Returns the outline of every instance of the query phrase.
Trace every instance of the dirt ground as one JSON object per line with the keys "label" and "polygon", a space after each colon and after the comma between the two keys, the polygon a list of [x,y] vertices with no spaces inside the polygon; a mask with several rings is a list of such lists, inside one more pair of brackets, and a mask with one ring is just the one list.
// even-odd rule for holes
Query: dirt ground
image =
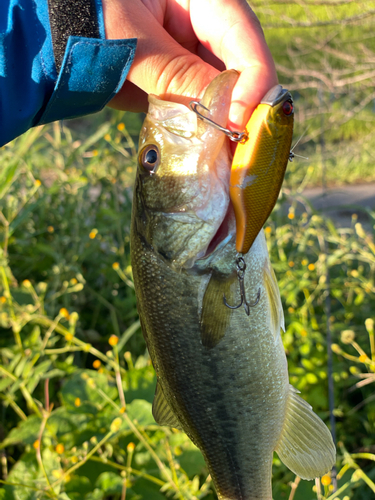
{"label": "dirt ground", "polygon": [[352,215],[355,213],[358,217],[358,221],[362,223],[367,230],[372,230],[373,220],[371,223],[371,218],[368,213],[368,210],[375,211],[375,184],[370,184],[352,185],[324,189],[319,187],[307,189],[303,191],[302,195],[295,198],[298,201],[297,210],[305,210],[304,201],[307,200],[315,210],[333,219],[338,227],[347,227],[351,225]]}

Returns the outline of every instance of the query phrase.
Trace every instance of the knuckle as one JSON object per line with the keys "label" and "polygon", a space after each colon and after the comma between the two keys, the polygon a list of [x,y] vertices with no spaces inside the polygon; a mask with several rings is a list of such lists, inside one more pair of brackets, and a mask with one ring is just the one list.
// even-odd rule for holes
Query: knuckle
{"label": "knuckle", "polygon": [[164,62],[158,65],[157,76],[158,74],[157,87],[160,95],[164,95],[167,98],[176,95],[198,97],[214,76],[210,77],[212,71],[210,67],[193,54],[184,54],[175,56]]}

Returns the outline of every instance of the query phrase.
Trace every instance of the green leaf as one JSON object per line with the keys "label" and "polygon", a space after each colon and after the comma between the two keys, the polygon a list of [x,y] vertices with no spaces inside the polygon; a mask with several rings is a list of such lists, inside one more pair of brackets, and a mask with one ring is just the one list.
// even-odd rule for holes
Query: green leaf
{"label": "green leaf", "polygon": [[39,375],[44,373],[47,372],[47,371],[51,365],[51,361],[49,360],[45,360],[37,365],[34,370],[34,375]]}
{"label": "green leaf", "polygon": [[5,439],[0,445],[0,449],[10,445],[19,443],[28,444],[32,444],[37,439],[40,429],[41,424],[41,420],[38,416],[34,415],[30,415],[25,421],[21,421],[17,427],[13,428]]}
{"label": "green leaf", "polygon": [[99,489],[95,489],[94,491],[88,494],[84,497],[85,499],[86,500],[103,500],[104,498],[105,493]]}
{"label": "green leaf", "polygon": [[[4,500],[46,500],[52,498],[42,493],[46,486],[46,481],[38,465],[36,458],[35,450],[24,454],[16,463],[11,470],[6,482],[18,484],[16,486],[4,485],[6,493]],[[52,483],[55,479],[52,475],[52,470],[61,470],[60,462],[56,453],[44,448],[42,455],[42,459],[47,475]],[[55,488],[55,493],[59,493],[59,488]]]}
{"label": "green leaf", "polygon": [[121,494],[123,484],[123,480],[120,475],[112,472],[103,472],[98,478],[95,484],[96,487],[101,489],[105,491],[106,495],[113,494]]}
{"label": "green leaf", "polygon": [[1,200],[12,184],[18,167],[18,162],[17,161],[11,163],[7,165],[3,165],[1,169],[0,170],[0,200]]}
{"label": "green leaf", "polygon": [[86,476],[78,475],[74,475],[70,480],[65,486],[66,492],[72,497],[76,498],[81,499],[88,493],[92,492],[92,485],[90,481]]}
{"label": "green leaf", "polygon": [[[107,376],[92,370],[83,370],[79,372],[76,372],[70,380],[65,383],[62,389],[62,394],[63,402],[67,408],[77,410],[75,403],[76,399],[79,398],[82,404],[89,403],[97,408],[101,407],[106,404],[108,404],[100,393],[99,390],[106,394],[110,399],[115,400],[118,395],[117,388],[115,387],[115,383],[110,384]],[[79,411],[82,411],[81,406]]]}
{"label": "green leaf", "polygon": [[127,371],[123,378],[123,385],[126,395],[126,399],[129,403],[135,399],[143,399],[152,403],[154,397],[156,385],[156,377],[155,372],[152,366],[148,366],[138,369],[131,369]]}
{"label": "green leaf", "polygon": [[0,379],[0,392],[3,391],[13,383],[13,381],[12,379],[8,377],[4,377],[1,381]]}
{"label": "green leaf", "polygon": [[146,401],[137,399],[133,401],[127,407],[127,411],[130,418],[137,421],[139,425],[144,426],[148,425],[155,424],[155,421],[152,414],[152,404]]}

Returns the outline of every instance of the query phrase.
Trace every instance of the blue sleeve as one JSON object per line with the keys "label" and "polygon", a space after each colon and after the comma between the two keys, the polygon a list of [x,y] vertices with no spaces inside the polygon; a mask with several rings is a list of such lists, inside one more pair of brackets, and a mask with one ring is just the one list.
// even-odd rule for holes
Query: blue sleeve
{"label": "blue sleeve", "polygon": [[57,76],[54,58],[47,0],[0,0],[0,147],[32,127],[56,120],[76,117],[99,111],[122,87],[134,57],[136,46],[136,40],[106,40],[102,13],[101,0],[96,0],[96,5],[101,39],[70,36],[60,72]]}

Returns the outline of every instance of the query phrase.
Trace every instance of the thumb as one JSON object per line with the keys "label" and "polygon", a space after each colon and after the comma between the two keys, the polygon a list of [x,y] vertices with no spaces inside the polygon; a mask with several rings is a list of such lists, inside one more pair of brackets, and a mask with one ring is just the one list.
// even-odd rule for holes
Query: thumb
{"label": "thumb", "polygon": [[135,58],[127,77],[127,81],[121,90],[111,102],[112,106],[120,109],[143,110],[147,109],[147,98],[146,94],[153,93],[166,100],[188,104],[192,98],[198,98],[202,95],[205,89],[219,71],[196,55],[186,49],[170,36],[162,26],[163,18],[162,14],[160,20],[140,1],[103,0],[103,7],[106,32],[106,36],[111,39],[134,38],[138,39]]}

